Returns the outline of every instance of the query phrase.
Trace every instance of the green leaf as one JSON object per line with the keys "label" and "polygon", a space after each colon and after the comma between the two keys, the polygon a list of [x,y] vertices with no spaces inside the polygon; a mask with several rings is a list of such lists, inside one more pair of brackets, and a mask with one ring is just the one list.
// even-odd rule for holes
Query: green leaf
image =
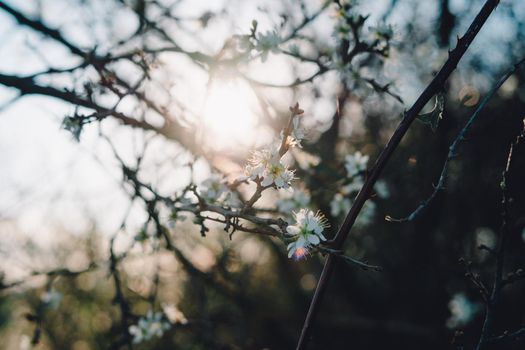
{"label": "green leaf", "polygon": [[443,117],[444,106],[445,102],[445,98],[443,93],[439,93],[436,97],[434,108],[430,112],[418,115],[417,119],[423,123],[429,125],[434,133],[438,126],[439,122]]}

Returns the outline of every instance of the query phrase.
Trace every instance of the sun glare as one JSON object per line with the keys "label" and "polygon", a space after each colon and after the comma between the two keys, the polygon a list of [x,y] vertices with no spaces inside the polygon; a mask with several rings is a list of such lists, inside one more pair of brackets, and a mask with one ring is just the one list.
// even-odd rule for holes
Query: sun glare
{"label": "sun glare", "polygon": [[236,80],[216,80],[211,82],[207,95],[204,107],[203,117],[204,125],[203,131],[204,141],[210,146],[223,149],[230,148],[241,145],[249,145],[253,144],[256,134],[257,116],[254,110],[255,102],[255,97],[253,92],[248,85]]}

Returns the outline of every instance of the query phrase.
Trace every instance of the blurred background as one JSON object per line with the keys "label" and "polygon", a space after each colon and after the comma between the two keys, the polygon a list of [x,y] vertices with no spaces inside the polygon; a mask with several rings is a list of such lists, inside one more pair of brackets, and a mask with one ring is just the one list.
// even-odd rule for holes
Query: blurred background
{"label": "blurred background", "polygon": [[[403,115],[439,69],[484,2],[460,0],[297,1],[185,0],[13,0],[0,2],[0,349],[119,349],[127,346],[123,332],[151,310],[160,313],[169,326],[158,336],[132,344],[135,349],[294,349],[324,258],[318,254],[301,261],[289,260],[283,241],[240,231],[231,236],[219,225],[209,224],[210,232],[203,238],[190,214],[188,221],[174,220],[166,209],[158,208],[159,217],[169,230],[178,253],[174,255],[153,235],[149,202],[137,197],[123,172],[123,165],[135,169],[138,177],[168,197],[193,184],[200,185],[213,173],[223,173],[230,182],[241,174],[250,152],[273,141],[288,120],[288,107],[298,101],[304,112],[305,142],[287,160],[298,178],[293,186],[309,198],[303,203],[287,191],[270,190],[261,199],[258,209],[273,208],[273,215],[285,217],[302,205],[323,211],[331,223],[328,237],[336,231],[350,203],[344,203],[339,190],[343,184],[345,156],[357,151],[370,156],[370,168]],[[518,69],[487,104],[451,162],[445,188],[416,221],[401,223],[385,221],[385,216],[405,217],[433,192],[450,146],[480,101],[508,69],[525,56],[525,2],[505,0],[498,5],[447,83],[443,117],[436,131],[416,120],[382,175],[382,190],[365,210],[345,246],[345,253],[383,267],[383,272],[363,271],[352,265],[338,263],[312,334],[311,349],[382,349],[386,346],[407,349],[473,348],[480,336],[485,304],[458,259],[472,261],[472,269],[489,286],[494,272],[494,258],[479,246],[495,247],[501,224],[501,178],[510,144],[521,131],[525,114],[525,69]],[[525,265],[525,150],[517,149],[511,178],[513,198],[506,273]],[[495,327],[499,333],[521,327],[525,322],[524,284],[518,281],[504,291]],[[67,122],[94,112],[90,103],[110,109],[113,116],[73,124]],[[369,49],[352,56],[349,52],[356,42],[365,42]],[[523,342],[498,344],[497,349],[523,349]],[[80,104],[70,96],[81,96]]]}

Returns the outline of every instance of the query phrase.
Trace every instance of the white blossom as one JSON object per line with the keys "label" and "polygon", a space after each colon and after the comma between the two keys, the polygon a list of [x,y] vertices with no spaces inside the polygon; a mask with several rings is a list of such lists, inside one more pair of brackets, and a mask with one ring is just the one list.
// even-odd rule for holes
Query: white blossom
{"label": "white blossom", "polygon": [[287,248],[288,250],[288,257],[303,258],[311,247],[317,245],[322,241],[326,240],[323,234],[324,229],[328,227],[326,219],[322,213],[320,212],[315,213],[308,209],[302,209],[298,212],[294,213],[295,224],[287,227],[287,234],[295,238],[295,241],[289,244]]}
{"label": "white blossom", "polygon": [[255,152],[249,162],[250,163],[245,169],[245,173],[247,177],[253,180],[257,178],[262,179],[261,184],[263,186],[269,186],[273,184],[278,188],[289,188],[291,182],[294,178],[294,172],[290,170],[282,164],[278,150],[275,148],[270,150],[266,149]]}
{"label": "white blossom", "polygon": [[376,182],[375,187],[375,191],[380,198],[388,198],[390,195],[390,191],[386,182],[382,180],[380,180]]}
{"label": "white blossom", "polygon": [[286,188],[290,187],[290,183],[294,178],[294,172],[287,169],[280,162],[278,163],[270,164],[265,175],[263,176],[263,180],[261,183],[262,186],[269,186],[273,184],[278,188]]}
{"label": "white blossom", "polygon": [[448,305],[451,315],[446,323],[449,328],[462,327],[469,323],[480,309],[479,305],[471,302],[463,293],[456,293],[449,302]]}
{"label": "white blossom", "polygon": [[209,202],[215,202],[220,200],[223,195],[228,192],[228,188],[226,185],[225,180],[222,175],[216,174],[212,174],[209,178],[204,181],[199,188],[199,195],[204,199]]}
{"label": "white blossom", "polygon": [[364,155],[358,151],[351,155],[347,155],[345,158],[345,167],[348,177],[352,177],[356,175],[365,170],[366,170],[367,164],[369,160],[369,155]]}
{"label": "white blossom", "polygon": [[41,296],[40,298],[42,302],[43,303],[48,307],[52,309],[54,309],[58,308],[62,298],[62,294],[54,289],[49,289],[51,290],[46,290]]}
{"label": "white blossom", "polygon": [[263,177],[263,175],[270,164],[276,162],[280,162],[279,157],[278,150],[274,148],[272,149],[264,149],[253,152],[252,157],[248,160],[249,164],[245,167],[245,175],[250,179],[254,180],[258,177]]}
{"label": "white blossom", "polygon": [[[349,198],[341,193],[337,193],[333,199],[330,203],[331,213],[333,217],[339,217],[347,214],[349,211],[353,203]],[[376,204],[370,201],[366,201],[364,205],[359,214],[356,220],[355,225],[357,227],[363,227],[371,224],[374,218],[376,209]]]}
{"label": "white blossom", "polygon": [[150,309],[145,317],[141,317],[136,325],[131,325],[129,328],[129,332],[133,337],[133,343],[140,343],[144,341],[147,341],[154,337],[160,337],[171,327],[170,323],[163,318],[163,314],[161,312],[157,312],[153,313]]}
{"label": "white blossom", "polygon": [[255,46],[256,50],[261,52],[261,58],[262,62],[265,62],[267,58],[269,52],[278,53],[278,46],[281,42],[281,38],[279,36],[276,31],[267,31],[264,34],[260,32],[257,36],[257,42]]}
{"label": "white blossom", "polygon": [[279,212],[286,214],[291,214],[293,210],[298,210],[302,208],[308,207],[310,203],[310,194],[303,190],[294,190],[291,196],[277,200],[276,205]]}

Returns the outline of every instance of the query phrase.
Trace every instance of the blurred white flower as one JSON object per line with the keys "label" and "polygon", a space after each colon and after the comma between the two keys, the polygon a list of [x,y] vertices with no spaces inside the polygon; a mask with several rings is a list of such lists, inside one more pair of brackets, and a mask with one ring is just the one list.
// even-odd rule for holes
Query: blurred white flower
{"label": "blurred white flower", "polygon": [[286,214],[292,214],[292,211],[302,208],[308,207],[310,203],[310,194],[303,190],[294,190],[291,196],[277,200],[276,205],[279,212]]}
{"label": "blurred white flower", "polygon": [[228,191],[228,187],[226,185],[225,180],[223,176],[218,174],[212,174],[209,178],[202,182],[201,186],[198,187],[199,193],[200,196],[207,201],[212,203],[220,200],[223,195]]}
{"label": "blurred white flower", "polygon": [[139,343],[150,340],[153,337],[161,337],[166,330],[170,329],[171,325],[163,318],[163,314],[161,312],[157,312],[153,313],[150,309],[145,317],[141,317],[136,325],[131,325],[129,328],[129,332],[133,337],[133,343]]}
{"label": "blurred white flower", "polygon": [[347,155],[345,158],[345,167],[348,177],[352,177],[356,175],[365,170],[366,170],[367,164],[369,160],[369,155],[364,155],[358,151],[351,155]]}
{"label": "blurred white flower", "polygon": [[330,203],[331,213],[332,217],[337,217],[344,213],[345,214],[349,211],[351,204],[351,202],[349,198],[340,193],[337,193],[334,197]]}
{"label": "blurred white flower", "polygon": [[[331,212],[332,216],[336,218],[347,214],[349,211],[353,202],[352,200],[345,196],[341,193],[337,193],[334,197],[330,204]],[[356,220],[355,225],[357,227],[363,227],[371,224],[374,218],[376,209],[376,204],[370,201],[366,201],[364,205],[359,214]]]}
{"label": "blurred white flower", "polygon": [[62,294],[59,292],[53,289],[48,289],[50,290],[47,290],[43,293],[42,294],[40,298],[43,303],[48,307],[54,309],[58,308],[59,305],[62,298]]}
{"label": "blurred white flower", "polygon": [[388,198],[390,195],[390,191],[386,182],[387,181],[381,180],[380,180],[376,182],[375,187],[375,191],[380,198]]}
{"label": "blurred white flower", "polygon": [[355,194],[360,191],[364,184],[364,181],[362,177],[352,177],[350,183],[346,185],[341,188],[341,193],[344,195],[349,195],[355,193]]}
{"label": "blurred white flower", "polygon": [[294,216],[296,223],[287,227],[287,234],[296,238],[296,240],[288,245],[288,257],[301,258],[305,256],[311,246],[317,245],[322,241],[326,240],[323,234],[324,229],[328,227],[327,221],[323,214],[320,212],[315,213],[308,209],[302,209],[298,212],[294,213]]}
{"label": "blurred white flower", "polygon": [[376,209],[376,205],[375,203],[371,201],[367,201],[364,205],[356,220],[356,226],[359,227],[363,227],[371,224],[373,221],[375,215]]}
{"label": "blurred white flower", "polygon": [[278,46],[281,42],[281,38],[279,36],[276,31],[267,31],[264,34],[260,32],[257,36],[257,42],[255,46],[256,50],[261,52],[261,58],[262,62],[265,62],[267,58],[269,52],[278,53]]}
{"label": "blurred white flower", "polygon": [[448,305],[451,315],[446,322],[447,327],[451,328],[460,327],[464,326],[470,322],[479,310],[480,306],[476,303],[472,303],[463,293],[456,293],[449,302]]}
{"label": "blurred white flower", "polygon": [[476,244],[477,246],[484,245],[490,248],[494,248],[496,244],[496,235],[494,231],[490,228],[486,227],[479,227],[478,229],[477,227],[475,234]]}

